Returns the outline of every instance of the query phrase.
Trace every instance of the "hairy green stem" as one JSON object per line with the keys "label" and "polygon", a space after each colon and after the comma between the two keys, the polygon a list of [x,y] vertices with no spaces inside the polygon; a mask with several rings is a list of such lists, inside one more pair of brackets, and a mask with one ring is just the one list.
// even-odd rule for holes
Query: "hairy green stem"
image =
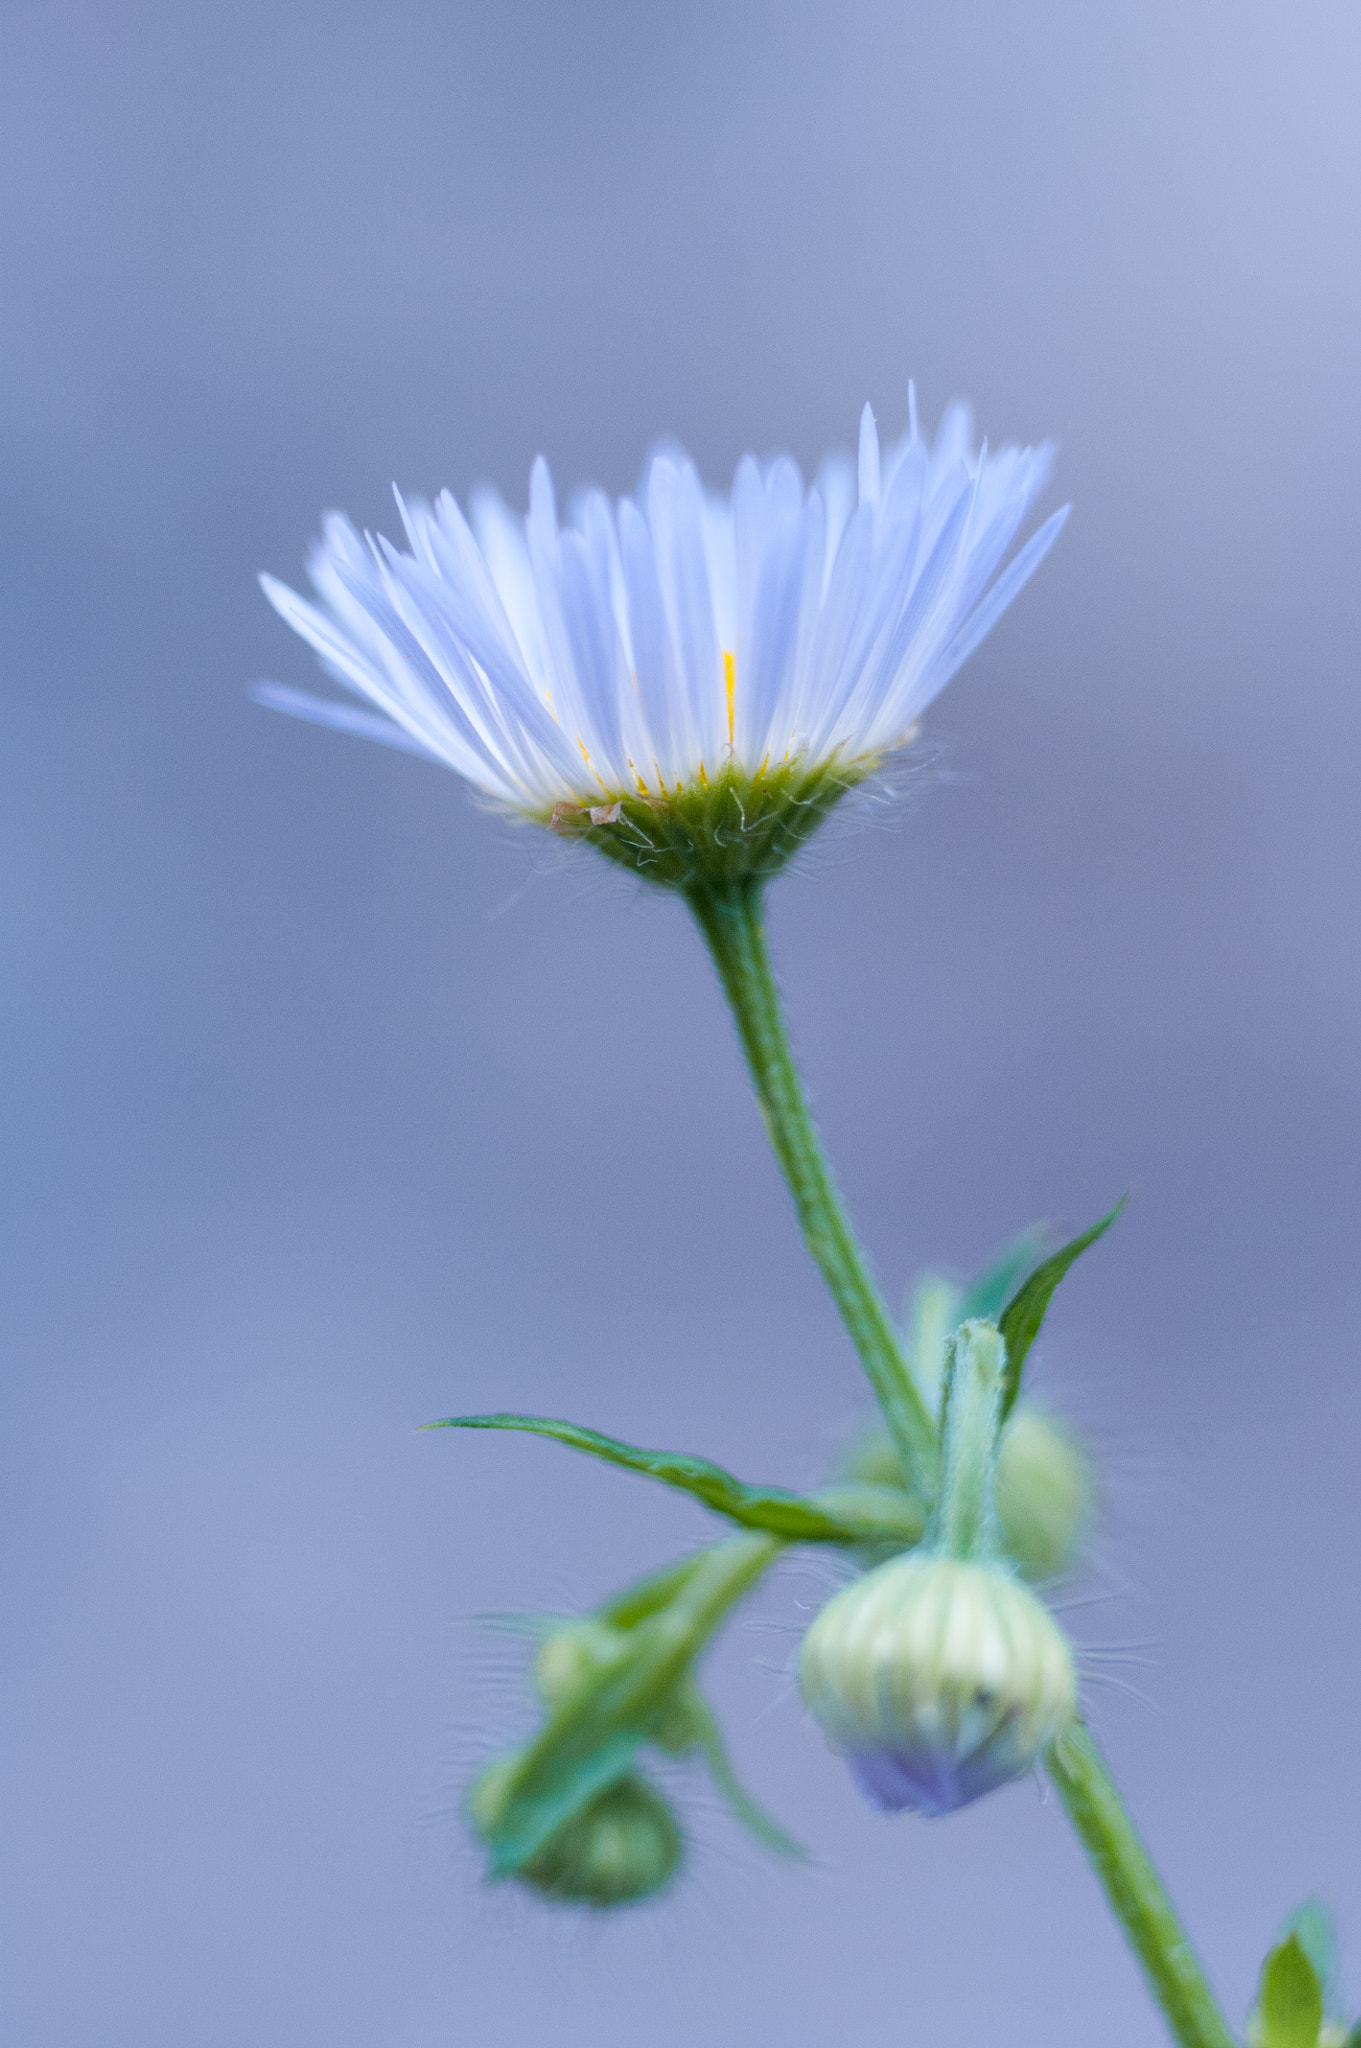
{"label": "hairy green stem", "polygon": [[998,1426],[1005,1346],[994,1323],[972,1319],[963,1324],[947,1342],[942,1415],[939,1491],[927,1539],[930,1547],[949,1558],[972,1560],[991,1556],[997,1545],[995,1496]]}
{"label": "hairy green stem", "polygon": [[1235,2039],[1223,2016],[1174,1909],[1135,1830],[1108,1769],[1084,1724],[1076,1722],[1049,1747],[1046,1766],[1109,1902],[1141,1964],[1154,1995],[1180,2048],[1235,2048]]}
{"label": "hairy green stem", "polygon": [[871,1276],[824,1157],[790,1047],[764,929],[762,885],[754,880],[720,887],[698,885],[685,894],[713,958],[732,1009],[772,1146],[792,1195],[808,1249],[821,1270],[881,1406],[912,1488],[928,1497],[933,1489],[936,1438],[932,1420],[908,1367],[890,1317]]}

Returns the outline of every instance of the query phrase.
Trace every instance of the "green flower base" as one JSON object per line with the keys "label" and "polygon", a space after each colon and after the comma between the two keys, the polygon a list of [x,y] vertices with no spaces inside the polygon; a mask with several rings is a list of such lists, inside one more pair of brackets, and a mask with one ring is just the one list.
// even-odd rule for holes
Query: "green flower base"
{"label": "green flower base", "polygon": [[862,783],[878,764],[877,756],[851,761],[835,757],[812,769],[801,759],[752,776],[729,767],[666,798],[624,795],[592,805],[559,804],[534,819],[563,837],[580,840],[657,886],[680,890],[764,880],[778,873],[850,790]]}

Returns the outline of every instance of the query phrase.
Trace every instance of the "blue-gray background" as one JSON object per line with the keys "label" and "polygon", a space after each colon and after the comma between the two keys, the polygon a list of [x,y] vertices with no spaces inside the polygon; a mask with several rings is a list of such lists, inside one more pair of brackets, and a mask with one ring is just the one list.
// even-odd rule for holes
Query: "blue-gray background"
{"label": "blue-gray background", "polygon": [[811,1482],[860,1397],[849,1350],[803,1258],[707,968],[678,911],[479,816],[451,776],[254,710],[246,683],[313,672],[253,584],[261,566],[293,578],[323,505],[392,530],[390,491],[494,481],[517,503],[539,448],[561,479],[628,488],[654,435],[678,433],[719,483],[747,445],[815,462],[872,399],[887,430],[966,392],[993,439],[1056,435],[1075,516],[1045,571],[933,713],[937,766],[892,827],[841,844],[777,891],[773,933],[821,1121],[887,1287],[934,1259],[966,1269],[1036,1216],[1081,1225],[1132,1184],[1129,1215],[1066,1289],[1040,1359],[1043,1385],[1087,1427],[1107,1470],[1105,1530],[1078,1634],[1150,1660],[1091,1664],[1101,1730],[1235,2017],[1279,1916],[1313,1890],[1340,1909],[1361,2005],[1357,1626],[1358,854],[1360,18],[1351,0],[721,4],[8,4],[4,22],[0,896],[3,1032],[2,2031],[19,2048],[427,2048],[439,2044],[905,2041],[1154,2044],[1161,2032],[1054,1805],[1021,1786],[942,1826],[875,1819],[802,1719],[788,1676],[797,1623],[826,1581],[789,1567],[717,1653],[712,1678],[748,1779],[821,1856],[812,1874],[767,1868],[694,1782],[680,1789],[696,1846],[681,1892],[664,1907],[585,1927],[481,1891],[456,1804],[472,1762],[519,1723],[512,1667],[475,1612],[581,1605],[701,1534],[699,1511],[543,1445],[413,1434],[432,1415],[496,1405],[564,1412],[639,1440],[697,1447],[760,1479]]}

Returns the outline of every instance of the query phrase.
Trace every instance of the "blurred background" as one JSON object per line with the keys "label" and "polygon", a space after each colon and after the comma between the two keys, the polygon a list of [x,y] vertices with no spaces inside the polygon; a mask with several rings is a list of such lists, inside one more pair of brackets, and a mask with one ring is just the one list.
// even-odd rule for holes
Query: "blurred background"
{"label": "blurred background", "polygon": [[493,482],[517,505],[541,448],[560,481],[629,489],[652,439],[676,433],[721,485],[746,447],[816,463],[872,399],[886,433],[964,393],[993,441],[1056,436],[1073,519],[1044,571],[932,712],[929,765],[872,831],[837,838],[775,892],[773,938],[826,1139],[892,1299],[923,1265],[969,1272],[1024,1223],[1080,1227],[1132,1187],[1127,1216],[1066,1284],[1041,1344],[1036,1385],[1085,1430],[1105,1473],[1105,1520],[1075,1629],[1102,1737],[1236,2021],[1278,1920],[1310,1892],[1339,1911],[1349,2009],[1361,2006],[1356,1258],[1361,1221],[1358,437],[1361,17],[1353,4],[805,0],[151,4],[10,0],[5,10],[0,467],[4,607],[0,811],[3,1194],[0,1772],[4,2038],[27,2048],[431,2048],[433,2044],[890,2040],[1153,2048],[1162,2031],[1055,1805],[1024,1784],[940,1825],[872,1816],[799,1710],[790,1662],[826,1571],[790,1563],[719,1647],[710,1678],[748,1782],[819,1856],[805,1873],[765,1865],[695,1778],[678,1787],[693,1849],[679,1892],[657,1907],[589,1923],[485,1890],[457,1806],[476,1762],[524,1726],[513,1658],[478,1613],[579,1608],[711,1531],[699,1508],[540,1442],[415,1434],[434,1415],[515,1406],[709,1454],[755,1480],[814,1483],[863,1408],[854,1360],[800,1246],[707,965],[677,906],[479,814],[452,775],[254,709],[246,685],[315,674],[254,583],[263,567],[294,581],[323,506],[393,532],[391,492]]}

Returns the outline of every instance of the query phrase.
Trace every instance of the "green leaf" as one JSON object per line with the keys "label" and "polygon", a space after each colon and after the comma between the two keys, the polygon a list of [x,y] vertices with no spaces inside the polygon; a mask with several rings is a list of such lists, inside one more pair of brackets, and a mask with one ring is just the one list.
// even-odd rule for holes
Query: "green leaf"
{"label": "green leaf", "polygon": [[1293,1933],[1271,1951],[1263,1965],[1257,2007],[1257,2048],[1317,2048],[1323,2017],[1323,1996],[1318,1974],[1297,1933]]}
{"label": "green leaf", "polygon": [[582,1426],[555,1419],[502,1413],[444,1419],[425,1427],[511,1430],[539,1434],[689,1493],[741,1527],[769,1532],[790,1541],[852,1544],[883,1537],[882,1517],[877,1515],[869,1528],[844,1512],[837,1512],[781,1488],[751,1488],[712,1462],[685,1454],[639,1449]]}
{"label": "green leaf", "polygon": [[1361,2048],[1361,2020],[1358,2020],[1346,2036],[1343,2048]]}
{"label": "green leaf", "polygon": [[855,1545],[885,1552],[913,1547],[922,1540],[927,1517],[926,1507],[916,1495],[907,1493],[901,1486],[848,1481],[820,1488],[811,1500],[849,1532],[853,1531]]}
{"label": "green leaf", "polygon": [[771,1853],[790,1860],[807,1863],[812,1861],[802,1846],[785,1832],[745,1791],[737,1777],[727,1752],[717,1720],[706,1704],[698,1703],[702,1749],[716,1788],[740,1824]]}
{"label": "green leaf", "polygon": [[1297,1937],[1315,1972],[1326,2002],[1337,1976],[1338,1950],[1336,1930],[1332,1914],[1322,1901],[1310,1898],[1289,1915],[1280,1930],[1279,1940],[1284,1941],[1292,1934]]}
{"label": "green leaf", "polygon": [[1051,1297],[1075,1260],[1111,1226],[1123,1209],[1128,1198],[1123,1196],[1111,1211],[1098,1222],[1045,1260],[1010,1298],[1000,1316],[999,1327],[1006,1344],[1007,1358],[998,1423],[1006,1421],[1019,1393],[1025,1360],[1042,1325]]}
{"label": "green leaf", "polygon": [[627,1587],[596,1610],[596,1618],[614,1628],[627,1631],[670,1605],[695,1576],[704,1561],[705,1553],[701,1551],[671,1565],[664,1567]]}
{"label": "green leaf", "polygon": [[501,1822],[487,1838],[490,1854],[488,1877],[493,1880],[511,1875],[534,1858],[558,1829],[602,1791],[628,1773],[643,1737],[632,1730],[620,1730],[607,1737],[597,1748],[580,1757],[557,1756],[539,1761],[509,1805]]}
{"label": "green leaf", "polygon": [[997,1320],[1004,1306],[1023,1279],[1039,1261],[1049,1233],[1046,1225],[1034,1225],[1019,1233],[981,1274],[971,1282],[961,1297],[955,1318],[955,1324],[974,1319]]}

